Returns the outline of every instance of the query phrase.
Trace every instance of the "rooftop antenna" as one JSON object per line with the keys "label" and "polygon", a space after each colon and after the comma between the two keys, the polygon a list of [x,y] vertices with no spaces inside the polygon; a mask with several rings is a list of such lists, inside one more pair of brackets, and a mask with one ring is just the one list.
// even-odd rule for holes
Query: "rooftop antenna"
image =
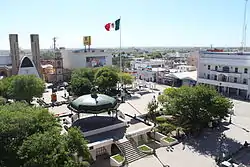
{"label": "rooftop antenna", "polygon": [[242,46],[241,45],[242,49],[242,53],[243,52],[245,51],[246,43],[246,35],[247,25],[246,21],[247,17],[247,4],[248,0],[245,0],[245,4],[244,15],[243,25],[242,40],[242,44],[241,42]]}

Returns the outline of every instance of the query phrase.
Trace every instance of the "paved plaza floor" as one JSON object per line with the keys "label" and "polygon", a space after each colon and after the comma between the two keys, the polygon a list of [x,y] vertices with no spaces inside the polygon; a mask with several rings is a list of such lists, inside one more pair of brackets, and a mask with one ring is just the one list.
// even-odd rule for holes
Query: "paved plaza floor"
{"label": "paved plaza floor", "polygon": [[143,158],[133,162],[128,165],[128,167],[162,167],[162,165],[159,161],[155,156],[151,155],[152,156],[147,156]]}
{"label": "paved plaza floor", "polygon": [[[171,167],[184,167],[188,166],[197,167],[211,167],[216,166],[214,159],[215,156],[218,156],[219,139],[222,133],[225,134],[225,139],[223,139],[223,150],[226,154],[230,152],[234,152],[236,150],[246,141],[250,142],[250,103],[236,100],[233,100],[234,106],[234,114],[232,117],[232,124],[227,123],[230,120],[226,120],[221,129],[206,132],[198,138],[188,140],[185,144],[185,148],[182,143],[176,145],[170,150],[163,147],[156,150],[157,155],[163,164],[168,165]],[[124,113],[132,115],[141,115],[147,113],[147,105],[153,98],[153,96],[156,96],[168,86],[162,85],[156,85],[157,91],[150,91],[150,93],[141,96],[138,94],[133,95],[133,98],[128,100],[124,103],[120,105],[119,109]],[[129,167],[158,167],[162,166],[155,156],[149,156],[129,164]],[[49,108],[49,111],[55,114],[66,113],[70,113],[70,112],[66,105]],[[47,92],[49,93],[44,93],[44,99],[46,102],[50,102],[50,96],[51,92]],[[58,100],[65,100],[60,97],[64,95],[64,91],[58,91]]]}

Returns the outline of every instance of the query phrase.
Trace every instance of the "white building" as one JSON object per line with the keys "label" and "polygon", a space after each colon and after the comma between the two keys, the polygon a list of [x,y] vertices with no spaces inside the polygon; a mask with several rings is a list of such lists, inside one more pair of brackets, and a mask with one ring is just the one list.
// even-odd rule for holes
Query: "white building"
{"label": "white building", "polygon": [[196,71],[196,67],[195,66],[185,65],[180,65],[176,67],[177,71],[179,72],[183,72]]}
{"label": "white building", "polygon": [[228,52],[213,52],[201,51],[199,55],[198,64],[198,83],[210,85],[216,88],[220,92],[226,95],[233,96],[240,96],[244,98],[249,98],[250,92],[250,71],[249,73],[250,67],[250,53]]}
{"label": "white building", "polygon": [[131,61],[131,68],[134,69],[139,69],[151,67],[150,68],[164,67],[165,65],[165,61],[162,59],[154,59],[146,60],[143,58],[135,58],[134,61]]}
{"label": "white building", "polygon": [[94,67],[111,66],[112,64],[112,53],[110,52],[105,52],[104,50],[92,49],[90,51],[86,51],[85,53],[85,49],[75,50],[68,50],[62,49],[64,50],[61,50],[63,60],[63,64],[65,69],[73,69],[87,67]]}

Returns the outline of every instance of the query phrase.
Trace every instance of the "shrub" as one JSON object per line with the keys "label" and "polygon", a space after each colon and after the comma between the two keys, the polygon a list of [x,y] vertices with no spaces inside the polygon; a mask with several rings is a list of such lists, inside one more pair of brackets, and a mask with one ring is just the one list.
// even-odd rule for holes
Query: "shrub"
{"label": "shrub", "polygon": [[168,123],[163,123],[161,124],[157,127],[159,132],[165,134],[166,135],[171,132],[175,130],[176,128],[177,127],[173,125]]}
{"label": "shrub", "polygon": [[0,105],[2,105],[6,104],[7,100],[4,98],[0,96]]}
{"label": "shrub", "polygon": [[162,117],[163,116],[160,116],[156,117],[157,124],[158,123],[165,123],[166,122],[166,118]]}

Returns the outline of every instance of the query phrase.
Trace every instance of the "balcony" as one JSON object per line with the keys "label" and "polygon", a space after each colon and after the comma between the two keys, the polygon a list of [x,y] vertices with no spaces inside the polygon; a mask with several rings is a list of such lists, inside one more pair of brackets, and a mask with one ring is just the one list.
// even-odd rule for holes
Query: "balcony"
{"label": "balcony", "polygon": [[198,83],[202,83],[207,84],[219,86],[229,87],[239,89],[243,89],[247,90],[248,89],[248,85],[246,84],[240,83],[228,82],[216,80],[208,79],[199,77],[197,81]]}
{"label": "balcony", "polygon": [[217,70],[210,70],[210,74],[215,74],[216,75],[223,74],[227,76],[234,76],[239,77],[243,74],[242,73],[233,71],[229,71]]}

